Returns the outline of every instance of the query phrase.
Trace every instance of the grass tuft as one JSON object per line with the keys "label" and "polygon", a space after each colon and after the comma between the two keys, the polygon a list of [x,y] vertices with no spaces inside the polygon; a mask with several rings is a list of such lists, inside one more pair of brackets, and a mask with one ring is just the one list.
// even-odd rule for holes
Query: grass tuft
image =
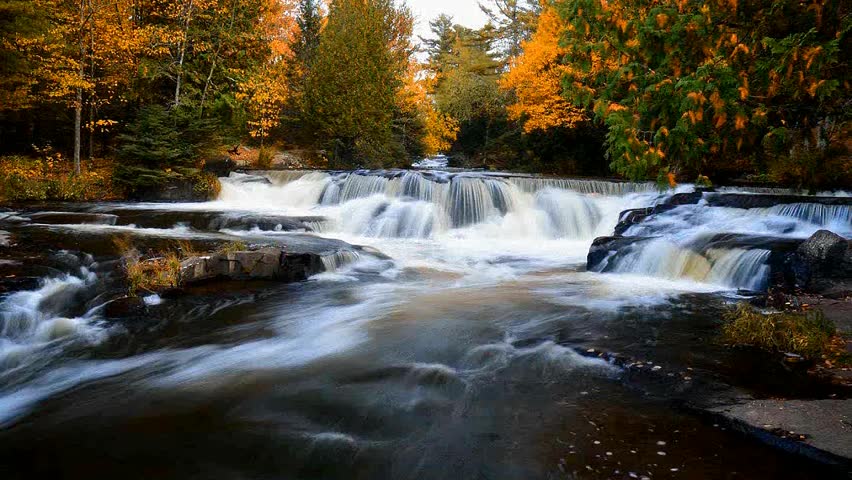
{"label": "grass tuft", "polygon": [[839,353],[836,349],[838,337],[835,325],[818,310],[800,312],[762,313],[746,303],[742,303],[725,314],[725,322],[721,329],[724,342],[733,345],[752,346],[766,351],[796,354],[810,360],[817,360],[835,356]]}
{"label": "grass tuft", "polygon": [[219,247],[216,253],[227,254],[238,252],[248,251],[249,249],[245,243],[241,241],[233,241]]}

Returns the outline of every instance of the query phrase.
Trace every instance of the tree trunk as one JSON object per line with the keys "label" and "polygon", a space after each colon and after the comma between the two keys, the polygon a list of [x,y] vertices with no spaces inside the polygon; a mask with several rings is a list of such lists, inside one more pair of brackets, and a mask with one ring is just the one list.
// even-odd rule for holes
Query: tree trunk
{"label": "tree trunk", "polygon": [[[82,107],[83,91],[81,86],[76,89],[75,116],[74,151],[73,157],[74,167],[74,175],[79,175],[81,172],[81,139],[82,117]],[[79,44],[80,54],[78,73],[81,83],[84,79],[85,71],[84,72],[85,45],[82,33],[83,27],[85,20],[85,0],[80,0],[80,22],[81,32]]]}
{"label": "tree trunk", "polygon": [[178,64],[178,69],[176,77],[176,83],[174,103],[176,106],[180,105],[180,95],[182,79],[182,71],[184,63],[187,44],[188,43],[189,29],[193,6],[193,0],[190,0],[186,12],[186,18],[184,24],[184,32],[183,39],[180,44],[180,48]]}
{"label": "tree trunk", "polygon": [[95,130],[94,127],[94,103],[90,104],[89,119],[89,147],[88,158],[90,162],[94,159]]}

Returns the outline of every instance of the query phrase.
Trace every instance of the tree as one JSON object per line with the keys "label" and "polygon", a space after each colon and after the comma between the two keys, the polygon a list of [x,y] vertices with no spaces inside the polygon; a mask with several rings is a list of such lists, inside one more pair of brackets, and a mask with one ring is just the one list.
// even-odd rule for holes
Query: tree
{"label": "tree", "polygon": [[566,26],[554,8],[547,6],[539,17],[536,29],[530,40],[522,43],[523,53],[512,60],[509,71],[504,75],[500,82],[501,87],[514,93],[514,102],[507,107],[510,119],[523,122],[525,132],[544,131],[555,128],[569,128],[586,119],[583,111],[572,105],[563,97],[562,79],[567,73],[567,67],[561,61],[569,51],[559,45],[559,40],[565,32]]}
{"label": "tree", "polygon": [[803,161],[825,162],[829,150],[828,125],[848,121],[849,62],[844,52],[849,51],[852,25],[848,2],[829,0],[806,3],[790,0],[761,0],[706,2],[623,0],[560,0],[555,3],[567,25],[561,42],[566,51],[566,98],[577,107],[593,107],[597,118],[608,127],[608,151],[614,170],[632,178],[645,178],[673,173],[690,176],[711,171],[741,171],[771,160],[770,151],[790,152],[795,138],[811,137],[818,151],[802,157]]}
{"label": "tree", "polygon": [[488,4],[479,3],[480,8],[487,16],[496,29],[498,54],[503,61],[507,62],[512,58],[521,54],[523,42],[529,39],[535,29],[536,19],[541,10],[541,5],[538,0],[489,0]]}
{"label": "tree", "polygon": [[402,143],[393,135],[392,124],[397,108],[397,96],[404,84],[404,79],[413,51],[410,42],[413,20],[409,11],[390,0],[339,0],[331,4],[327,22],[305,88],[306,119],[316,132],[318,143],[328,149],[334,163],[338,165],[365,165],[378,166],[401,162],[406,156]]}

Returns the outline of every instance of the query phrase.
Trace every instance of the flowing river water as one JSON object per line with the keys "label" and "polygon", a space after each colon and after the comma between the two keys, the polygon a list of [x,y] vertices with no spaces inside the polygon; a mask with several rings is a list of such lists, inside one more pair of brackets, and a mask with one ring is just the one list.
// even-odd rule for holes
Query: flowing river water
{"label": "flowing river water", "polygon": [[[838,473],[766,445],[687,409],[677,391],[694,382],[732,386],[755,396],[800,395],[821,398],[833,392],[758,355],[725,348],[716,339],[721,312],[746,291],[766,288],[768,249],[722,248],[707,242],[719,233],[802,240],[823,227],[852,237],[852,207],[803,203],[748,209],[685,205],[630,228],[629,235],[656,237],[608,263],[606,273],[586,271],[586,256],[594,237],[611,235],[622,210],[656,205],[675,192],[660,193],[655,185],[442,172],[291,172],[226,178],[218,200],[195,204],[131,204],[49,205],[40,210],[1,213],[16,239],[52,253],[40,284],[0,296],[0,470],[4,477],[382,479],[707,478],[784,479],[827,478]],[[322,244],[326,271],[298,284],[242,283],[203,287],[175,298],[146,297],[146,315],[122,322],[109,316],[116,236],[153,246],[183,239],[203,244],[239,239],[249,243],[319,241],[323,238],[343,241]],[[639,377],[623,366],[585,353],[591,347],[641,361],[650,374]],[[0,269],[24,268],[13,260],[0,260]]]}

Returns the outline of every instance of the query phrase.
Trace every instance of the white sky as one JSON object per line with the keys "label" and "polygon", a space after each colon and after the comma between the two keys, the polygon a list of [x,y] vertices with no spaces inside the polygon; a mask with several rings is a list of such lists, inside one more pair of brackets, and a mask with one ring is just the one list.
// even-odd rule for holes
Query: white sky
{"label": "white sky", "polygon": [[453,17],[454,23],[473,28],[478,28],[482,26],[486,23],[487,19],[479,8],[477,0],[405,0],[415,15],[417,22],[415,26],[415,36],[420,36],[429,37],[431,33],[429,27],[429,22],[443,12]]}

